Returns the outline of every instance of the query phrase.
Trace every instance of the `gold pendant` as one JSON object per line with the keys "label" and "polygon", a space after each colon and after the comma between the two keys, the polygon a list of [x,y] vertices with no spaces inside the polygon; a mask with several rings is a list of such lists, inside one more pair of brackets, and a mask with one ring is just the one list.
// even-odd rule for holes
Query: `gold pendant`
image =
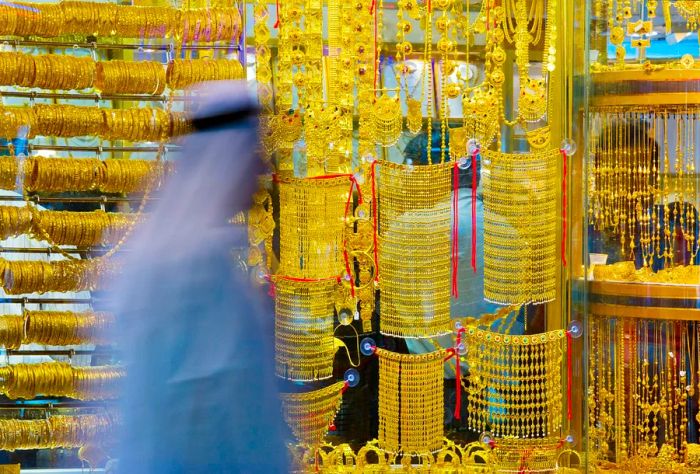
{"label": "gold pendant", "polygon": [[547,124],[547,126],[542,127],[526,132],[526,137],[528,142],[533,149],[542,149],[547,148],[550,142],[550,128]]}
{"label": "gold pendant", "polygon": [[544,79],[528,79],[526,83],[520,89],[520,94],[518,103],[519,115],[522,119],[528,122],[535,122],[543,118],[547,110],[547,102],[546,85]]}
{"label": "gold pendant", "polygon": [[407,108],[406,125],[409,132],[414,135],[418,134],[422,129],[423,122],[422,105],[421,101],[413,98],[407,98]]}
{"label": "gold pendant", "polygon": [[387,95],[383,95],[377,99],[373,105],[372,112],[372,119],[374,139],[376,144],[385,147],[389,147],[395,145],[399,140],[403,127],[403,121],[400,103],[398,97],[394,98]]}
{"label": "gold pendant", "polygon": [[463,110],[467,132],[470,136],[478,141],[484,149],[488,147],[496,137],[499,130],[498,110],[499,110],[499,95],[494,87],[487,90],[477,90],[470,98],[463,100]]}

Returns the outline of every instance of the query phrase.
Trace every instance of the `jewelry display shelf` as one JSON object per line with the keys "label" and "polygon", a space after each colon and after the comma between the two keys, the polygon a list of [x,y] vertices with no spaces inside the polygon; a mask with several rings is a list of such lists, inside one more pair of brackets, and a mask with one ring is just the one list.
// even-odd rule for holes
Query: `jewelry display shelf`
{"label": "jewelry display shelf", "polygon": [[588,282],[589,294],[589,313],[601,316],[640,318],[663,320],[700,320],[700,281],[697,285],[687,284],[673,284],[592,280]]}

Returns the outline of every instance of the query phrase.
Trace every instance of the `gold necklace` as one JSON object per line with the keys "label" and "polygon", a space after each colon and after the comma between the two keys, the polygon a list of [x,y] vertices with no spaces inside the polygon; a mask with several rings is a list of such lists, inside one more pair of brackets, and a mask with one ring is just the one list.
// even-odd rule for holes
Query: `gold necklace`
{"label": "gold necklace", "polygon": [[384,334],[402,337],[433,337],[450,332],[450,245],[451,211],[450,203],[452,163],[419,166],[398,164],[383,160],[380,164],[379,197],[379,260],[382,315],[380,330]]}
{"label": "gold necklace", "polygon": [[562,395],[563,390],[561,372],[563,353],[562,342],[566,336],[564,329],[535,335],[515,336],[469,327],[464,335],[469,349],[467,359],[470,369],[468,379],[468,425],[472,431],[481,432],[489,431],[496,437],[540,438],[558,435],[562,425]]}
{"label": "gold necklace", "polygon": [[557,162],[560,156],[559,149],[534,152],[513,154],[484,151],[484,161],[488,174],[484,173],[484,293],[487,300],[502,304],[542,303],[553,300],[556,295],[556,198],[555,194]]}
{"label": "gold necklace", "polygon": [[299,442],[312,447],[318,447],[341,406],[343,393],[346,385],[344,381],[340,381],[321,389],[302,393],[282,393],[280,396],[282,400],[284,418]]}
{"label": "gold necklace", "polygon": [[444,350],[418,355],[398,354],[379,348],[375,351],[379,359],[379,444],[383,449],[392,453],[402,453],[410,459],[411,455],[425,455],[439,450],[443,445],[444,396],[443,359],[446,354]]}

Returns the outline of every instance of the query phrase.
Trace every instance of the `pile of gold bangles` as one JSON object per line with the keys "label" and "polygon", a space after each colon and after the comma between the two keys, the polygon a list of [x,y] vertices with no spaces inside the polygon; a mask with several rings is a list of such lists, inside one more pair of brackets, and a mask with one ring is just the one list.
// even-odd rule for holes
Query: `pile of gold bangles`
{"label": "pile of gold bangles", "polygon": [[33,3],[17,4],[3,4],[0,8],[0,35],[54,37],[79,34],[101,36],[116,36],[124,38],[158,38],[173,37],[186,42],[237,41],[241,31],[241,19],[239,10],[235,7],[218,7],[183,10],[167,7],[120,5],[112,3],[73,1],[64,1],[56,4]]}
{"label": "pile of gold bangles", "polygon": [[238,60],[218,59],[177,59],[169,63],[166,69],[162,63],[151,61],[129,61],[117,60],[96,62],[90,57],[80,57],[59,54],[33,55],[17,52],[0,52],[0,85],[16,86],[55,90],[80,90],[94,87],[104,94],[142,94],[161,95],[167,85],[172,89],[183,89],[190,85],[203,81],[240,79],[244,77],[243,67]]}
{"label": "pile of gold bangles", "polygon": [[62,346],[86,344],[108,344],[114,323],[113,314],[93,311],[77,313],[68,311],[32,311],[26,310],[23,316],[17,315],[8,315],[0,316],[0,344],[7,349],[13,350],[18,349],[21,345],[34,343],[52,346]]}
{"label": "pile of gold bangles", "polygon": [[30,206],[0,206],[0,239],[19,235],[30,234],[39,239],[47,240],[54,245],[72,245],[83,247],[102,245],[114,245],[125,235],[135,222],[134,214],[116,213],[109,213],[100,210],[89,212],[50,211],[38,211]]}
{"label": "pile of gold bangles", "polygon": [[10,261],[0,258],[0,277],[4,291],[9,294],[44,293],[49,292],[94,291],[114,269],[114,265],[105,258],[87,260],[65,260],[50,262],[31,260],[33,261]]}
{"label": "pile of gold bangles", "polygon": [[0,392],[12,399],[33,399],[39,395],[61,397],[68,397],[83,400],[100,400],[117,398],[119,384],[125,376],[125,370],[118,366],[97,366],[75,367],[67,363],[59,362],[48,362],[36,364],[16,364],[0,367]]}
{"label": "pile of gold bangles", "polygon": [[146,191],[152,183],[160,177],[165,167],[164,162],[153,160],[136,160],[114,159],[102,160],[98,158],[51,158],[36,156],[22,159],[20,168],[20,160],[15,157],[0,157],[0,189],[14,190],[22,187],[17,178],[22,175],[24,191],[50,193],[100,191],[106,193],[132,193]]}
{"label": "pile of gold bangles", "polygon": [[41,136],[69,137],[84,136],[97,136],[111,140],[120,139],[135,141],[162,141],[169,137],[187,134],[191,128],[184,112],[174,112],[156,108],[107,109],[59,104],[38,104],[32,107],[0,107],[0,136],[7,138],[15,138],[24,127],[28,137]]}
{"label": "pile of gold bangles", "polygon": [[94,443],[108,435],[115,427],[115,422],[109,415],[83,414],[81,415],[54,415],[37,419],[24,420],[6,419],[0,419],[0,450],[6,451],[55,448],[76,448],[84,446],[89,443]]}

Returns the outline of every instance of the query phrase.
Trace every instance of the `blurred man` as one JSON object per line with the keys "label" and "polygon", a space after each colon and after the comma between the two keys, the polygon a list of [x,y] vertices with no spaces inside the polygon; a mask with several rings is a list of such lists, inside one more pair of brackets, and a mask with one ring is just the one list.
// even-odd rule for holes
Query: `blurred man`
{"label": "blurred man", "polygon": [[184,138],[181,158],[176,165],[176,173],[168,179],[148,220],[129,241],[125,265],[114,292],[114,310],[120,325],[119,342],[124,352],[129,375],[124,387],[122,441],[119,470],[123,474],[193,473],[285,473],[287,468],[280,409],[274,381],[272,340],[273,316],[250,286],[246,275],[235,270],[230,249],[246,246],[246,231],[227,222],[234,214],[249,207],[259,174],[265,170],[255,151],[258,147],[256,104],[243,83],[220,82],[202,85],[205,97],[192,117],[196,132]]}

